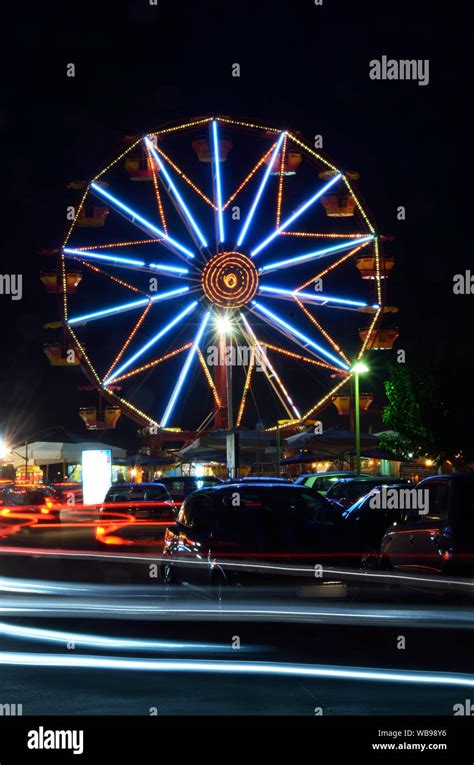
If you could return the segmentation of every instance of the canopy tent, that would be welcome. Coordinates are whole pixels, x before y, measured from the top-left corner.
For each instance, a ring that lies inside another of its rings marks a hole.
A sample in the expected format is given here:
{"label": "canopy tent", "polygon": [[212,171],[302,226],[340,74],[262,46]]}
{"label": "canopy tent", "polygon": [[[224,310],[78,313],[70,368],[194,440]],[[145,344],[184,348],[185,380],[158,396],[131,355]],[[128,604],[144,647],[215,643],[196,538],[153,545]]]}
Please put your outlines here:
{"label": "canopy tent", "polygon": [[[353,448],[355,441],[355,434],[353,431],[329,429],[320,434],[317,434],[311,431],[306,431],[289,437],[285,439],[286,449],[297,449],[312,448],[316,450],[327,450],[338,454],[346,452],[348,447]],[[367,433],[361,433],[361,445],[365,447],[371,446],[376,447],[379,440],[377,436]]]}
{"label": "canopy tent", "polygon": [[301,451],[296,454],[282,459],[280,463],[281,465],[302,464],[307,464],[315,462],[329,461],[339,457],[332,452],[319,452],[317,453],[313,452]]}
{"label": "canopy tent", "polygon": [[114,464],[119,466],[138,467],[159,466],[170,465],[177,462],[177,457],[150,456],[143,454],[138,454],[120,458],[114,459]]}
{"label": "canopy tent", "polygon": [[15,468],[24,465],[28,460],[28,464],[47,465],[60,463],[75,464],[81,463],[81,455],[82,451],[94,450],[111,450],[113,458],[126,457],[126,450],[116,446],[99,442],[92,442],[82,441],[78,443],[69,443],[58,441],[36,441],[16,448],[7,457],[6,461],[12,463]]}
{"label": "canopy tent", "polygon": [[239,452],[241,465],[250,465],[257,460],[262,463],[274,463],[276,452],[276,434],[262,431],[241,429],[236,431],[226,430],[214,431],[196,439],[190,444],[186,446],[179,451],[180,458],[183,463],[211,461],[226,463],[226,452],[227,436],[235,432],[239,434]]}

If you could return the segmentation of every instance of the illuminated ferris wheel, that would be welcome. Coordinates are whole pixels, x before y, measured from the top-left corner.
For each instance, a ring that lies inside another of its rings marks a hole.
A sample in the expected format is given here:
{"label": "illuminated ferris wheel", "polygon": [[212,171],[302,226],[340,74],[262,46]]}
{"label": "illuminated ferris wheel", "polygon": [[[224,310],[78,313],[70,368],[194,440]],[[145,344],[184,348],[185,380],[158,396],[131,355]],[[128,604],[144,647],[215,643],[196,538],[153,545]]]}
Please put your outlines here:
{"label": "illuminated ferris wheel", "polygon": [[384,282],[394,262],[380,252],[380,237],[353,188],[357,174],[340,170],[293,132],[220,117],[209,117],[162,129],[130,142],[126,149],[87,184],[60,253],[55,285],[61,297],[63,345],[49,344],[49,359],[65,365],[67,352],[83,368],[91,386],[107,404],[105,410],[89,407],[80,412],[88,428],[113,427],[122,412],[142,426],[198,432],[235,427],[291,428],[310,420],[341,393],[351,377],[351,364],[371,349],[391,348],[397,331],[381,328]]}

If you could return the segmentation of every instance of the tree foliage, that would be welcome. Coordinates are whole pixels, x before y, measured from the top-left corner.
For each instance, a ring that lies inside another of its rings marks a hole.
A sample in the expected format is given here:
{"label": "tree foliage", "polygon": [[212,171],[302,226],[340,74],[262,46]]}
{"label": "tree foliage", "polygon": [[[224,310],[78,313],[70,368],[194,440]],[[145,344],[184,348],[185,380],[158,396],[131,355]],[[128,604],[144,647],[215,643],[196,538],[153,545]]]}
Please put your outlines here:
{"label": "tree foliage", "polygon": [[394,433],[382,436],[381,445],[403,459],[430,455],[438,465],[445,459],[454,458],[460,449],[460,435],[451,388],[448,383],[448,376],[443,371],[423,368],[410,368],[407,364],[394,364],[389,365],[389,375],[384,384],[387,401],[383,415],[384,424]]}

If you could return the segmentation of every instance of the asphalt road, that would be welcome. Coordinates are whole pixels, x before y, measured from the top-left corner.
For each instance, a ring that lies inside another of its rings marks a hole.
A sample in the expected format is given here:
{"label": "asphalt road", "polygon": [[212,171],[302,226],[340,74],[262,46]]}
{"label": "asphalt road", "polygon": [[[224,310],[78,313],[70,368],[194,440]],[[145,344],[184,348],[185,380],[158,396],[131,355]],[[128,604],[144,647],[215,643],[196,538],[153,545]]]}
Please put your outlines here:
{"label": "asphalt road", "polygon": [[[94,531],[89,527],[45,527],[25,529],[1,542],[6,548],[34,549],[36,554],[0,554],[0,704],[22,704],[24,714],[210,715],[223,714],[320,715],[452,715],[455,706],[474,694],[474,660],[472,652],[474,617],[469,606],[450,607],[439,601],[400,594],[387,600],[385,590],[377,590],[366,604],[326,596],[289,603],[281,592],[274,599],[240,592],[239,609],[232,600],[220,604],[200,593],[179,589],[166,594],[158,579],[149,579],[149,564],[56,557],[53,550],[95,552]],[[46,582],[66,583],[62,590],[45,591]],[[128,645],[114,644],[111,639],[141,641]],[[33,630],[49,630],[46,635]],[[41,550],[50,551],[46,559]]]}

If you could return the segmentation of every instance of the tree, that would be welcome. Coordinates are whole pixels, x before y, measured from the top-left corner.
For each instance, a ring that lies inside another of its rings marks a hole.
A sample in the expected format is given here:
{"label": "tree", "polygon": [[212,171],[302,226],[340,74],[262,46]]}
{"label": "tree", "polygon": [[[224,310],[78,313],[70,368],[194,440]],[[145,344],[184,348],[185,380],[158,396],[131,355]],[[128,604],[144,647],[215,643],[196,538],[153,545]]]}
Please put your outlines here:
{"label": "tree", "polygon": [[392,363],[389,367],[389,376],[384,385],[388,402],[384,409],[383,421],[393,433],[382,436],[380,445],[403,459],[430,455],[438,465],[448,458],[454,458],[460,449],[459,431],[453,406],[454,402],[445,371],[419,368],[411,368],[406,365]]}

